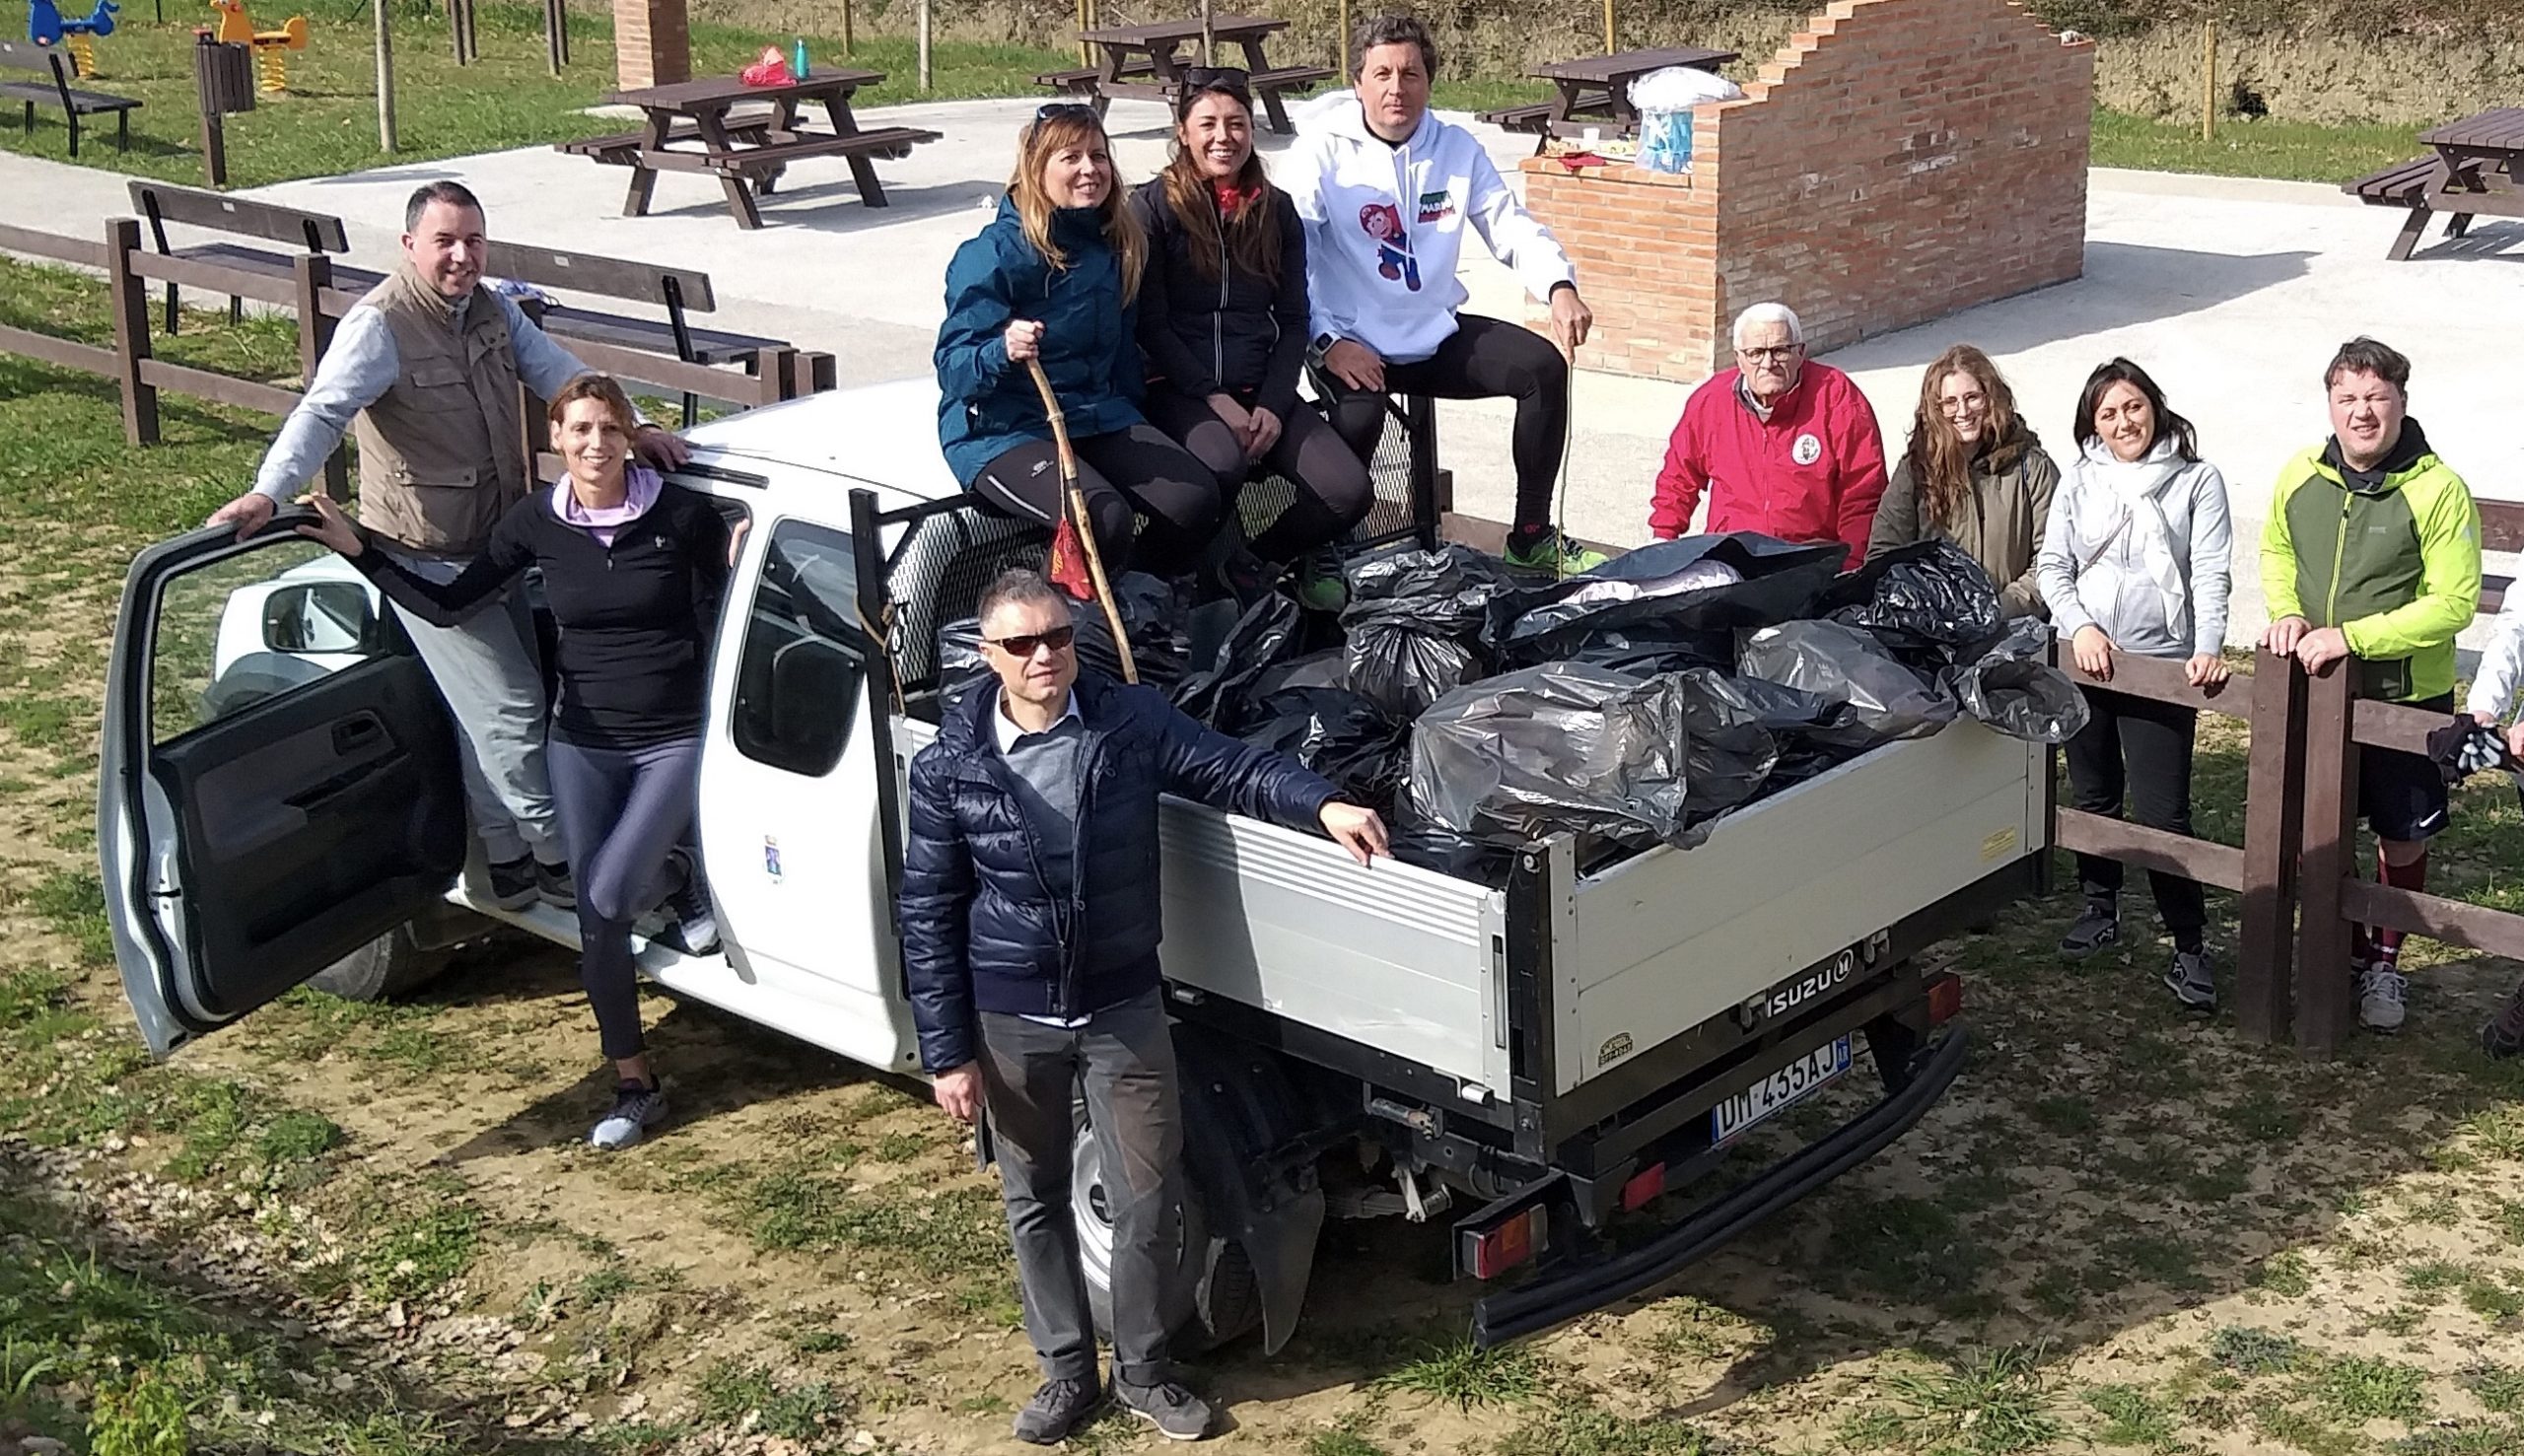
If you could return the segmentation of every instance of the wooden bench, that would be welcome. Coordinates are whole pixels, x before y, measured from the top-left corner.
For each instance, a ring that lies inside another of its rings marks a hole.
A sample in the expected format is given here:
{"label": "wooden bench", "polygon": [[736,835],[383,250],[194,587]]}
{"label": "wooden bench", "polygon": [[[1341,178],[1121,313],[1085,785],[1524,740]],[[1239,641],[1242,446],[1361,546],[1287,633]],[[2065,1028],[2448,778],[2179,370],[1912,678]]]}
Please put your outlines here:
{"label": "wooden bench", "polygon": [[[574,140],[556,144],[555,149],[564,153],[621,165],[649,143],[647,135],[643,130]],[[729,118],[724,126],[731,138],[754,138],[770,129],[775,118],[767,114]],[[668,142],[697,140],[700,134],[697,124],[685,119],[670,126],[665,139]]]}
{"label": "wooden bench", "polygon": [[1038,74],[1032,78],[1032,84],[1059,92],[1092,97],[1096,94],[1101,72],[1095,67],[1085,67]]}
{"label": "wooden bench", "polygon": [[62,108],[68,130],[68,153],[74,159],[78,156],[82,117],[111,113],[117,120],[117,151],[128,151],[128,113],[144,104],[141,100],[80,89],[70,84],[75,78],[67,58],[58,48],[35,45],[27,41],[0,39],[0,69],[41,76],[41,81],[0,80],[0,98],[23,102],[22,130],[31,134],[38,103],[54,103]]}
{"label": "wooden bench", "polygon": [[1514,133],[1527,133],[1539,136],[1547,134],[1549,121],[1555,108],[1555,103],[1544,102],[1478,112],[1477,119]]}
{"label": "wooden bench", "polygon": [[[153,248],[163,255],[210,262],[282,278],[292,277],[299,254],[348,252],[348,243],[342,222],[335,217],[231,195],[148,180],[133,180],[128,185],[129,200],[145,221]],[[171,222],[187,227],[295,245],[286,253],[231,242],[216,242],[175,248],[170,243],[166,226]],[[165,331],[172,336],[177,329],[179,287],[172,281],[165,284]],[[350,289],[372,286],[380,275],[366,274],[367,285],[354,281],[355,270],[335,268],[335,286]],[[242,318],[243,299],[231,296],[231,320]]]}
{"label": "wooden bench", "polygon": [[[706,365],[741,364],[749,376],[757,375],[764,352],[786,347],[788,340],[692,326],[688,313],[715,312],[715,293],[708,273],[512,243],[492,241],[487,247],[484,275],[553,289],[657,305],[664,310],[664,318],[631,316],[564,303],[529,309],[543,330],[554,338],[625,347]],[[685,423],[694,421],[699,399],[688,392],[682,398]]]}
{"label": "wooden bench", "polygon": [[[2409,209],[2410,215],[2388,251],[2388,260],[2406,260],[2417,246],[2431,215],[2430,195],[2441,192],[2453,174],[2442,158],[2432,155],[2400,164],[2344,184],[2343,189],[2370,205]],[[2449,220],[2447,238],[2461,238],[2467,230],[2473,215],[2460,212]]]}

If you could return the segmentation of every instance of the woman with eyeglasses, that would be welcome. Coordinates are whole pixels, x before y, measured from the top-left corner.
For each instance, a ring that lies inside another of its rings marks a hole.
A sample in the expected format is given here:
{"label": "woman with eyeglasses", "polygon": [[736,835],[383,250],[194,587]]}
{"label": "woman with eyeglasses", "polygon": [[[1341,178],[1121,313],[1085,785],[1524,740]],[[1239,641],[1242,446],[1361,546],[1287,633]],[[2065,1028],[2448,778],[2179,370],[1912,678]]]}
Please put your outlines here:
{"label": "woman with eyeglasses", "polygon": [[1948,540],[1972,555],[1999,587],[2002,609],[2009,618],[2044,613],[2034,560],[2044,535],[2060,472],[2015,409],[2011,390],[1986,353],[1968,344],[1946,349],[1927,370],[1908,447],[1878,506],[1867,545],[1868,557],[1928,538]]}
{"label": "woman with eyeglasses", "polygon": [[[1296,499],[1251,543],[1251,556],[1227,562],[1228,588],[1249,596],[1269,570],[1336,540],[1368,512],[1374,497],[1366,465],[1317,411],[1297,397],[1309,322],[1304,229],[1288,195],[1270,182],[1254,147],[1248,73],[1237,68],[1191,68],[1177,104],[1173,158],[1161,173],[1136,190],[1130,201],[1150,239],[1150,260],[1139,298],[1138,336],[1153,375],[1144,409],[1151,421],[1187,447],[1231,493],[1258,465],[1285,476],[1297,487]],[[1316,568],[1301,583],[1300,595],[1327,609],[1341,604],[1338,571]]]}
{"label": "woman with eyeglasses", "polygon": [[941,390],[939,430],[945,459],[969,492],[1005,513],[1050,525],[1066,510],[1052,432],[1026,363],[1039,360],[1063,411],[1095,542],[1108,577],[1135,566],[1163,575],[1191,567],[1211,539],[1223,512],[1219,480],[1192,453],[1142,416],[1146,370],[1135,334],[1135,308],[1148,258],[1146,235],[1122,195],[1102,122],[1086,104],[1046,104],[1021,134],[1017,168],[994,220],[956,251],[946,275],[946,313],[933,355]]}
{"label": "woman with eyeglasses", "polygon": [[[2231,527],[2223,477],[2199,454],[2194,426],[2170,409],[2157,383],[2136,363],[2117,358],[2095,369],[2081,394],[2072,432],[2078,449],[2055,499],[2038,564],[2041,592],[2080,670],[2109,682],[2114,651],[2181,660],[2194,687],[2223,682],[2229,674],[2222,660],[2229,590]],[[2065,747],[2076,808],[2119,818],[2126,790],[2138,824],[2188,836],[2196,709],[2088,687],[2089,722]],[[2186,1008],[2213,1011],[2217,996],[2205,948],[2204,891],[2186,875],[2150,870],[2149,879],[2160,916],[2177,948],[2162,981]],[[2060,946],[2069,956],[2088,954],[2118,940],[2117,901],[2123,867],[2111,859],[2077,856],[2086,904]]]}

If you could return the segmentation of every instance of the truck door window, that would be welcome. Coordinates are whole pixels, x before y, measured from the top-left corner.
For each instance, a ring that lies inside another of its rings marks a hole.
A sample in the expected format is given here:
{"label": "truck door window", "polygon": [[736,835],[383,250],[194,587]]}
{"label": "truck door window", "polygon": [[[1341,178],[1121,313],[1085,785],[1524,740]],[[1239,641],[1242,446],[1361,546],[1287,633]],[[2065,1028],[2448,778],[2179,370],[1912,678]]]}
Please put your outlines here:
{"label": "truck door window", "polygon": [[732,720],[733,740],[745,756],[790,772],[816,778],[832,771],[846,745],[864,680],[865,637],[857,625],[855,568],[850,538],[842,532],[794,520],[774,526],[746,628]]}
{"label": "truck door window", "polygon": [[167,583],[153,636],[151,741],[158,744],[391,650],[391,632],[381,616],[383,599],[349,564],[312,541],[282,541],[215,562]]}

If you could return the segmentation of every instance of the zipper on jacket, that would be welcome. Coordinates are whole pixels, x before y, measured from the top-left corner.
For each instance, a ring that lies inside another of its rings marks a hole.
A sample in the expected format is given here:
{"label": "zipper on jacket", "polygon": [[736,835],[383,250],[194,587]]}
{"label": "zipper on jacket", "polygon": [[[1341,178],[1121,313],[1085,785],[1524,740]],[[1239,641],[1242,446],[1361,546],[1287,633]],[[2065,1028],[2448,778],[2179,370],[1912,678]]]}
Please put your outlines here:
{"label": "zipper on jacket", "polygon": [[1084,948],[1079,931],[1084,924],[1085,869],[1083,856],[1085,827],[1092,808],[1095,787],[1106,739],[1100,732],[1090,741],[1081,761],[1080,804],[1072,826],[1071,866],[1072,884],[1066,925],[1061,928],[1064,947],[1060,1002],[1053,1012],[1066,1019],[1078,1016],[1077,1005],[1081,999],[1080,970]]}
{"label": "zipper on jacket", "polygon": [[1227,221],[1223,209],[1218,231],[1220,281],[1217,311],[1214,314],[1214,380],[1222,392],[1228,392],[1224,374],[1224,316],[1228,301],[1228,251],[1226,233]]}
{"label": "zipper on jacket", "polygon": [[2326,625],[2338,626],[2338,594],[2340,589],[2349,524],[2354,498],[2353,493],[2344,488],[2342,505],[2331,570],[2326,611]]}

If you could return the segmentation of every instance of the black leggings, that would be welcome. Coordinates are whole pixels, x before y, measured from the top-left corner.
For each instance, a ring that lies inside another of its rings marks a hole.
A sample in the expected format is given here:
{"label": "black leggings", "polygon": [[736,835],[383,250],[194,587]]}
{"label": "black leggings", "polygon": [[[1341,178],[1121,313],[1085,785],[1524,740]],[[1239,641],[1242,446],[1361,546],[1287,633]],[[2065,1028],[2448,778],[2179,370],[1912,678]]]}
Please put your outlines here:
{"label": "black leggings", "polygon": [[546,743],[546,762],[560,822],[575,868],[583,984],[598,1023],[603,1056],[618,1061],[643,1054],[644,1046],[631,942],[633,923],[672,887],[661,880],[669,852],[686,834],[694,816],[701,738],[681,738],[640,748],[602,748],[580,745],[555,735]]}
{"label": "black leggings", "polygon": [[[1510,446],[1516,484],[1513,525],[1528,529],[1553,523],[1553,487],[1568,434],[1569,378],[1567,364],[1554,343],[1522,326],[1479,315],[1463,314],[1456,330],[1428,359],[1406,363],[1387,361],[1384,368],[1385,392],[1462,399],[1507,396],[1516,401]],[[1384,399],[1376,391],[1357,390],[1336,380],[1332,423],[1362,460],[1372,460],[1385,419]]]}
{"label": "black leggings", "polygon": [[[2082,690],[2090,710],[2090,722],[2066,744],[2066,755],[2075,808],[2120,818],[2126,791],[2135,823],[2182,835],[2191,834],[2190,796],[2196,722],[2196,710],[2087,687]],[[2203,887],[2190,877],[2150,869],[2147,874],[2161,918],[2181,948],[2195,948],[2206,918]],[[2123,881],[2123,866],[2119,861],[2080,854],[2076,858],[2081,886],[2089,899],[2115,899]]]}
{"label": "black leggings", "polygon": [[1298,400],[1283,423],[1282,434],[1258,462],[1248,460],[1237,439],[1207,401],[1156,384],[1143,404],[1149,420],[1187,448],[1233,495],[1258,464],[1291,480],[1297,490],[1288,509],[1250,542],[1254,554],[1269,562],[1287,562],[1339,538],[1367,514],[1374,502],[1373,486],[1364,462],[1311,405]]}
{"label": "black leggings", "polygon": [[[1144,424],[1073,441],[1081,485],[1101,561],[1108,579],[1134,567],[1162,575],[1189,568],[1197,561],[1222,521],[1224,498],[1217,478],[1193,454],[1153,425]],[[1042,439],[1014,447],[993,458],[973,480],[970,491],[1017,518],[1055,524],[1065,512],[1055,443]],[[1135,511],[1148,513],[1138,532],[1140,551],[1134,560]]]}

